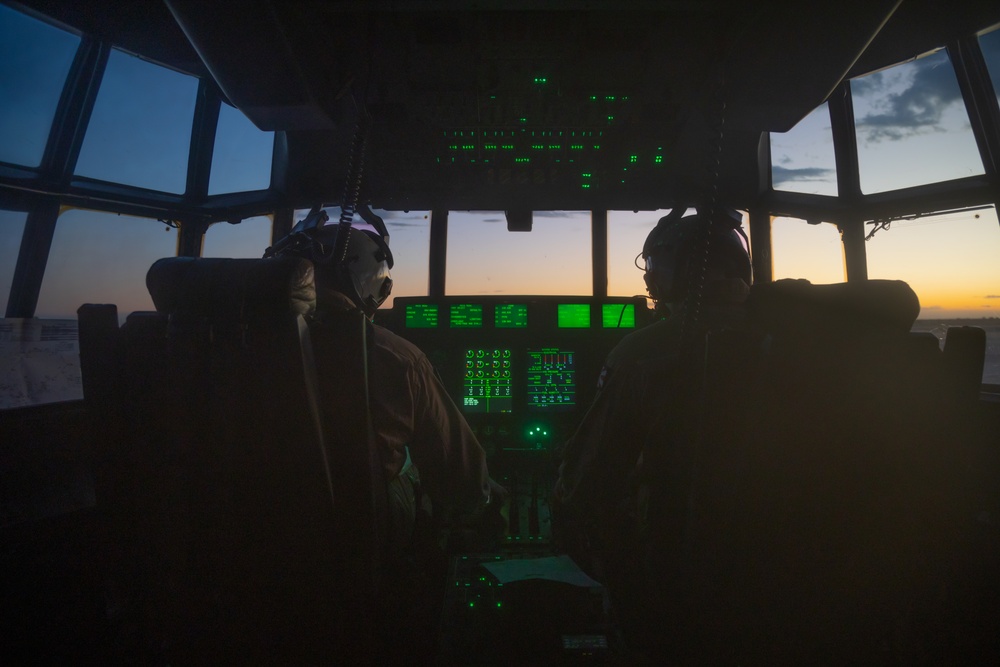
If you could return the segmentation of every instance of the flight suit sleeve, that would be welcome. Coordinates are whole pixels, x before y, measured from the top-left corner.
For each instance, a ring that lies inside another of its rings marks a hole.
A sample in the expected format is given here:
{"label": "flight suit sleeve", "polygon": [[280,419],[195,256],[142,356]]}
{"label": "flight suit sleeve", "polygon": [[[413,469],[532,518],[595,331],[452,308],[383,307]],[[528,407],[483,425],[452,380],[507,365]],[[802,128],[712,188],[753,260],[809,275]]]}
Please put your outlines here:
{"label": "flight suit sleeve", "polygon": [[435,515],[444,520],[460,521],[475,519],[490,501],[490,486],[485,453],[462,414],[451,398],[428,360],[421,358],[411,370],[410,384],[413,401],[414,427],[411,455],[434,505]]}
{"label": "flight suit sleeve", "polygon": [[603,385],[576,432],[566,443],[553,498],[555,529],[565,539],[571,533],[590,530],[621,501],[626,492],[629,475],[633,472],[647,436],[648,418],[643,415],[644,398],[641,383],[635,376],[633,364],[602,374]]}

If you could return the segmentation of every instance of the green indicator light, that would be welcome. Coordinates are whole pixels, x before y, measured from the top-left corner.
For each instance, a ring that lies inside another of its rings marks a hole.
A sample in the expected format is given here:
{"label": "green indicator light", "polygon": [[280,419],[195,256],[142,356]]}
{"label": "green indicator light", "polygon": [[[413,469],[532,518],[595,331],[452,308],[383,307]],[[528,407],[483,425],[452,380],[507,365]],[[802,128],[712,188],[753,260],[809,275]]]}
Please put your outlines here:
{"label": "green indicator light", "polygon": [[613,122],[615,117],[612,115],[608,115],[607,118],[608,122]]}
{"label": "green indicator light", "polygon": [[472,144],[463,144],[462,147],[463,150],[474,150],[475,146]]}
{"label": "green indicator light", "polygon": [[599,145],[594,145],[594,149],[597,150],[598,150],[602,147]]}
{"label": "green indicator light", "polygon": [[634,304],[602,304],[602,328],[635,328],[635,309]]}
{"label": "green indicator light", "polygon": [[502,149],[507,150],[512,150],[514,149],[514,145],[510,144],[504,144],[503,146],[502,144]]}
{"label": "green indicator light", "polygon": [[560,328],[588,328],[591,326],[590,315],[590,304],[557,304],[557,326]]}
{"label": "green indicator light", "polygon": [[469,607],[471,608],[475,606],[475,602],[469,602]]}
{"label": "green indicator light", "polygon": [[597,96],[595,95],[591,95],[590,98],[591,101],[595,101],[597,100]]}
{"label": "green indicator light", "polygon": [[497,602],[496,604],[497,608],[501,608],[502,606],[502,602]]}
{"label": "green indicator light", "polygon": [[655,156],[654,161],[657,164],[661,164],[663,161],[663,157],[662,155],[659,155]]}
{"label": "green indicator light", "polygon": [[571,150],[581,150],[583,149],[583,145],[581,144],[571,144],[570,147]]}
{"label": "green indicator light", "polygon": [[434,304],[407,304],[405,311],[405,328],[436,328],[438,325],[438,306]]}
{"label": "green indicator light", "polygon": [[527,119],[526,117],[522,117],[518,120],[520,120],[520,123],[525,124],[527,123]]}
{"label": "green indicator light", "polygon": [[585,183],[581,185],[582,190],[583,189],[588,189],[592,186],[588,183]]}
{"label": "green indicator light", "polygon": [[553,145],[551,144],[548,146],[549,150],[561,150],[561,145],[559,144],[555,144]]}
{"label": "green indicator light", "polygon": [[514,159],[516,163],[528,163],[532,160],[531,159],[530,157],[518,157]]}
{"label": "green indicator light", "polygon": [[580,175],[584,178],[590,178],[592,174],[590,173],[583,173]]}
{"label": "green indicator light", "polygon": [[450,146],[449,144],[449,149],[453,150],[457,150],[458,149],[458,145],[456,144],[451,144]]}
{"label": "green indicator light", "polygon": [[607,101],[613,101],[615,100],[615,96],[609,95],[610,96],[606,96],[605,99]]}
{"label": "green indicator light", "polygon": [[638,156],[636,155],[631,155],[630,158],[630,162],[632,163],[636,163],[638,160]]}
{"label": "green indicator light", "polygon": [[544,145],[540,144],[532,144],[532,149],[536,150],[540,150],[544,149]]}
{"label": "green indicator light", "polygon": [[495,150],[497,149],[497,145],[495,144],[484,144],[484,149],[487,150]]}

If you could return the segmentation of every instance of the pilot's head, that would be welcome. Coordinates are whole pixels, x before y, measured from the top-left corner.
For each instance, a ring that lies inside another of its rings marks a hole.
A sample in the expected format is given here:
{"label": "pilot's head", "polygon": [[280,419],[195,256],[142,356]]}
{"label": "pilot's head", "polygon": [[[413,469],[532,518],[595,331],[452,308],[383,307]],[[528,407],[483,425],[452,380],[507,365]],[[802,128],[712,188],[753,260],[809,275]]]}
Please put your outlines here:
{"label": "pilot's head", "polygon": [[392,286],[389,270],[393,265],[393,257],[385,239],[374,231],[331,222],[325,211],[316,210],[295,226],[290,233],[265,252],[265,257],[291,255],[303,257],[314,262],[318,304],[322,308],[331,290],[345,295],[370,318],[390,294]]}
{"label": "pilot's head", "polygon": [[720,306],[744,302],[752,280],[751,262],[741,234],[735,230],[740,229],[741,217],[737,212],[724,209],[719,209],[713,217],[710,228],[699,214],[683,217],[683,208],[660,219],[645,241],[641,255],[645,263],[644,279],[650,296],[656,303],[659,310],[674,311],[674,306],[684,302],[693,288],[700,257],[704,252],[704,233],[711,231],[702,294],[702,303]]}

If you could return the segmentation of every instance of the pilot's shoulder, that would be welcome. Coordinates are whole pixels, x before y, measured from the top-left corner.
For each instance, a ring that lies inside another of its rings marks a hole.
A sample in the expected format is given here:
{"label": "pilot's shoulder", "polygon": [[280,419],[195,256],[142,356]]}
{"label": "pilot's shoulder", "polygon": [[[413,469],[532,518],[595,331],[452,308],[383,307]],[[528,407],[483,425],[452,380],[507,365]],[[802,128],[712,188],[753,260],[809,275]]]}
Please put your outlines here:
{"label": "pilot's shoulder", "polygon": [[392,360],[401,366],[411,367],[424,365],[429,363],[424,352],[411,342],[382,326],[375,324],[370,330],[370,335],[372,339],[372,344],[380,358]]}
{"label": "pilot's shoulder", "polygon": [[664,319],[650,324],[627,335],[612,349],[607,358],[606,367],[615,368],[648,359],[669,356],[678,348],[680,340],[680,330],[676,320]]}

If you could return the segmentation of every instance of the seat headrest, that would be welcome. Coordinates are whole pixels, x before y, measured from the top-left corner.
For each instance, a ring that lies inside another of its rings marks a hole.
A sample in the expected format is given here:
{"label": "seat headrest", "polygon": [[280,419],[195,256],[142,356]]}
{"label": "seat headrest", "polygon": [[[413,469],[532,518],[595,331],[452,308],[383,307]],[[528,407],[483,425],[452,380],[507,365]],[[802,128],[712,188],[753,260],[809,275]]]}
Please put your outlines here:
{"label": "seat headrest", "polygon": [[147,273],[146,284],[157,311],[167,313],[182,313],[199,317],[230,318],[240,320],[308,314],[315,310],[316,298],[313,266],[310,261],[295,257],[251,259],[170,257],[156,261]]}
{"label": "seat headrest", "polygon": [[870,280],[857,282],[815,285],[806,280],[785,280],[754,285],[747,303],[749,321],[754,326],[768,332],[820,332],[867,331],[896,334],[904,334],[909,332],[920,311],[919,299],[906,282],[895,280]]}

